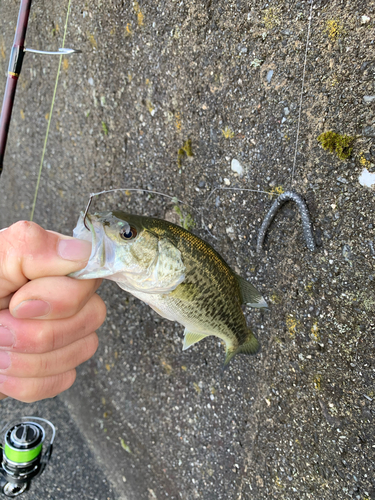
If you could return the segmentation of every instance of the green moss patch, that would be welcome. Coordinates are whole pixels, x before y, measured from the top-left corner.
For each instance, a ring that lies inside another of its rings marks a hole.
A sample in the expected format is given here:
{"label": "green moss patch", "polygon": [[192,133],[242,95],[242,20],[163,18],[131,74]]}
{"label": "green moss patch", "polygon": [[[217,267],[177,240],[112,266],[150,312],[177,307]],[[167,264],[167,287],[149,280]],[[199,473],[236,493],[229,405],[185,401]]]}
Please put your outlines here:
{"label": "green moss patch", "polygon": [[336,154],[340,160],[345,160],[350,158],[353,148],[352,146],[356,138],[351,136],[338,134],[332,131],[328,131],[319,135],[317,139],[320,143],[324,150],[328,150],[332,153]]}

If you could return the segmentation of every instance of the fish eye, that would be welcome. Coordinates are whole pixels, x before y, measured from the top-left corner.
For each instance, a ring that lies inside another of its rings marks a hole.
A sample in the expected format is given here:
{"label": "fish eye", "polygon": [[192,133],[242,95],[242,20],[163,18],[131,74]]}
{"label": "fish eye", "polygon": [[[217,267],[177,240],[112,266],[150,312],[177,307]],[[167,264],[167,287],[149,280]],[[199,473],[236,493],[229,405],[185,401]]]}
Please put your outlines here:
{"label": "fish eye", "polygon": [[127,223],[120,231],[120,237],[125,240],[129,240],[134,239],[137,235],[137,230],[133,226],[129,226]]}

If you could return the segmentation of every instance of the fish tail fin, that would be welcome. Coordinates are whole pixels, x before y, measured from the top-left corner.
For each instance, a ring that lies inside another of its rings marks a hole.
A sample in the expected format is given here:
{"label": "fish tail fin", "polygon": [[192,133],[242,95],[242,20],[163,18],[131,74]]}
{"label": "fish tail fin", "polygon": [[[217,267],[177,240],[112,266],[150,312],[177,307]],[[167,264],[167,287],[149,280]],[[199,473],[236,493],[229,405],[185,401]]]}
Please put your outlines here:
{"label": "fish tail fin", "polygon": [[254,355],[258,353],[260,349],[260,344],[259,342],[249,327],[247,335],[237,348],[227,348],[225,361],[224,362],[223,371],[228,367],[229,363],[234,356],[238,354]]}

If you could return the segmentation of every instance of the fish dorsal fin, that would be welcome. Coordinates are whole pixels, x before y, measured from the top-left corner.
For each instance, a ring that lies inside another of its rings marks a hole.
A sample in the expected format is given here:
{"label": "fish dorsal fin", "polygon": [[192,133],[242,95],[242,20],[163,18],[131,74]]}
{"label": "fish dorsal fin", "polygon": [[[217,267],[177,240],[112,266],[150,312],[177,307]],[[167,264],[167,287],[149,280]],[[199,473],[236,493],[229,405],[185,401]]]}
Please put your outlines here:
{"label": "fish dorsal fin", "polygon": [[189,331],[185,329],[184,335],[184,339],[183,350],[187,349],[192,345],[198,342],[207,336],[207,335],[199,333],[189,332]]}
{"label": "fish dorsal fin", "polygon": [[239,275],[235,275],[239,285],[242,303],[247,304],[251,307],[256,308],[268,308],[267,304],[262,296],[254,286]]}

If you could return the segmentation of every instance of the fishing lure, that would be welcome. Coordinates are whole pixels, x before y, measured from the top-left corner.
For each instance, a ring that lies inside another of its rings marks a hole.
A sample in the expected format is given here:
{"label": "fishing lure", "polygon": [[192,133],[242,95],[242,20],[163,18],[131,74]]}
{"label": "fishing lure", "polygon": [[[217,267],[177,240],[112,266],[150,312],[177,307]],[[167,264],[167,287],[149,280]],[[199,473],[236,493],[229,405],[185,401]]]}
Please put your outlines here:
{"label": "fishing lure", "polygon": [[285,203],[292,200],[297,206],[301,214],[302,224],[304,235],[307,246],[310,251],[315,251],[316,246],[312,230],[312,226],[307,206],[302,197],[294,191],[287,191],[280,195],[274,202],[264,219],[258,234],[257,247],[257,252],[261,253],[263,244],[266,233],[276,214]]}

